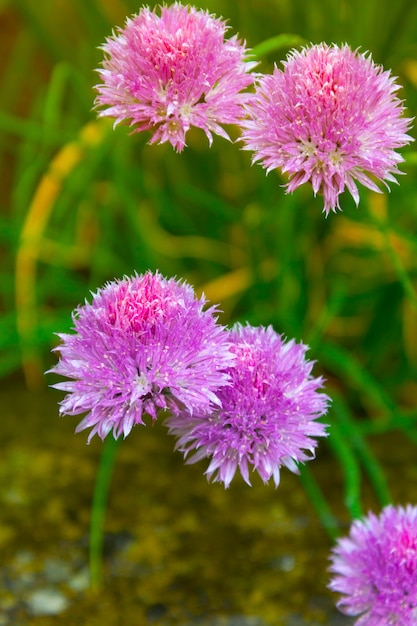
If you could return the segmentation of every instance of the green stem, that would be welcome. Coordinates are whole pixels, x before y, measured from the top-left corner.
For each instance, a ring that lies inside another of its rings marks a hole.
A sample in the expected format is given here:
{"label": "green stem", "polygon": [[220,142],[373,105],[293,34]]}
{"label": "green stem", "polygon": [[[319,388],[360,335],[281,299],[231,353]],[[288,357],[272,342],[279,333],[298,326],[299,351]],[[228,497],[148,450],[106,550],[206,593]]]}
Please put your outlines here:
{"label": "green stem", "polygon": [[253,55],[256,59],[260,59],[270,53],[273,52],[284,49],[289,49],[307,44],[307,41],[299,35],[283,33],[265,40],[254,47],[251,51],[251,58]]}
{"label": "green stem", "polygon": [[102,556],[103,546],[104,524],[110,481],[112,474],[120,439],[116,440],[112,435],[109,435],[104,442],[96,478],[91,509],[89,548],[89,559],[91,587],[96,590],[102,585],[103,579],[103,569]]}
{"label": "green stem", "polygon": [[341,465],[344,475],[344,497],[345,505],[352,519],[360,518],[363,514],[361,504],[361,480],[359,464],[356,459],[354,453],[343,436],[338,425],[333,422],[330,428],[330,435],[327,441]]}
{"label": "green stem", "polygon": [[377,217],[369,211],[367,211],[373,225],[378,228],[384,240],[386,251],[390,258],[399,280],[405,293],[408,297],[414,307],[417,307],[417,294],[413,282],[408,273],[400,256],[393,245],[391,235],[396,235],[395,230],[392,230],[387,222],[377,218]]}
{"label": "green stem", "polygon": [[391,498],[389,488],[383,470],[365,440],[361,435],[360,429],[351,416],[348,409],[342,399],[333,394],[333,408],[337,415],[339,427],[342,433],[351,443],[370,480],[379,503],[383,507],[391,502]]}
{"label": "green stem", "polygon": [[385,57],[387,57],[389,52],[393,50],[395,46],[400,40],[411,21],[412,24],[415,17],[414,13],[416,8],[415,0],[406,0],[402,3],[398,2],[392,6],[396,9],[396,15],[393,15],[392,18],[387,20],[388,27],[386,37],[381,46],[381,54]]}
{"label": "green stem", "polygon": [[361,437],[357,436],[354,443],[357,453],[366,472],[373,486],[377,498],[381,507],[384,507],[393,501],[392,499],[385,475],[380,465],[369,447]]}
{"label": "green stem", "polygon": [[310,470],[306,465],[299,466],[300,473],[299,477],[303,486],[321,521],[331,540],[336,539],[338,526],[337,521],[331,510],[327,501]]}

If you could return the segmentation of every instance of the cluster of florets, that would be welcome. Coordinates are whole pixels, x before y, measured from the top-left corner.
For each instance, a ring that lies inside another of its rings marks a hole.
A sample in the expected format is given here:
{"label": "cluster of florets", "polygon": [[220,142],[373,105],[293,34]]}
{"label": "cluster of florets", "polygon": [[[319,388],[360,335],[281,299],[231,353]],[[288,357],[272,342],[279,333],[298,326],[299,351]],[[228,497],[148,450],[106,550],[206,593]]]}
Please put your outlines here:
{"label": "cluster of florets", "polygon": [[127,435],[135,424],[145,424],[145,415],[155,420],[158,415],[169,416],[167,424],[171,432],[178,437],[177,446],[186,454],[191,450],[199,450],[192,460],[207,456],[213,457],[207,474],[228,486],[237,468],[249,484],[249,465],[266,481],[272,476],[278,486],[281,465],[297,472],[297,463],[312,457],[316,444],[315,437],[326,435],[324,424],[315,420],[327,413],[328,397],[319,391],[323,382],[321,377],[314,378],[311,373],[313,364],[305,359],[306,346],[291,341],[287,342],[271,328],[236,327],[229,331],[217,322],[215,307],[206,308],[205,297],[197,298],[192,288],[185,283],[148,272],[108,284],[93,295],[92,302],[79,306],[74,315],[74,333],[60,334],[61,343],[56,349],[61,354],[58,363],[51,371],[71,379],[55,384],[56,388],[68,392],[61,404],[61,413],[71,415],[87,413],[76,429],[92,428],[88,440],[96,433],[103,439],[112,431],[114,436]]}
{"label": "cluster of florets", "polygon": [[184,147],[187,131],[193,126],[203,130],[212,144],[212,133],[229,138],[223,124],[236,124],[248,95],[242,91],[254,81],[250,71],[256,63],[246,60],[247,50],[237,37],[225,38],[227,27],[226,23],[204,11],[175,2],[172,6],[161,6],[160,15],[146,7],[142,8],[138,14],[127,20],[125,27],[108,39],[102,48],[105,54],[102,69],[98,70],[102,81],[97,87],[96,105],[101,109],[99,115],[114,118],[116,124],[128,122],[134,131],[151,130],[151,142],[168,142],[180,152]]}
{"label": "cluster of florets", "polygon": [[399,88],[389,72],[374,64],[370,56],[354,52],[346,45],[341,47],[319,44],[289,54],[282,70],[275,68],[273,74],[258,77],[255,93],[245,107],[247,115],[242,121],[244,148],[254,152],[253,161],[260,161],[267,171],[278,168],[289,176],[287,191],[291,192],[304,183],[309,182],[315,194],[320,193],[323,197],[326,216],[332,210],[340,209],[339,196],[347,188],[358,206],[359,201],[358,182],[374,191],[380,191],[374,180],[396,182],[395,175],[400,173],[397,166],[404,159],[394,150],[407,144],[412,139],[407,133],[411,120],[402,116],[403,106],[396,94]]}
{"label": "cluster of florets", "polygon": [[362,520],[358,520],[353,523],[348,537],[339,539],[332,553],[330,570],[334,574],[329,586],[331,590],[343,594],[337,605],[343,613],[353,616],[359,616],[355,624],[359,626],[415,626],[417,622],[417,506],[395,507],[389,504],[378,517],[372,513]]}
{"label": "cluster of florets", "polygon": [[185,283],[148,272],[108,284],[93,295],[93,301],[77,308],[73,316],[75,334],[60,334],[61,344],[56,348],[60,353],[60,360],[52,371],[73,380],[55,384],[56,388],[70,392],[61,403],[61,413],[71,415],[89,412],[76,429],[92,428],[89,439],[96,433],[103,439],[112,430],[115,437],[128,434],[134,425],[144,423],[143,418],[145,414],[156,420],[158,410],[168,410],[175,414],[182,410],[205,411],[219,403],[216,392],[229,381],[225,370],[234,362],[227,336],[216,320],[215,308],[205,308],[205,299],[196,297],[192,288]]}
{"label": "cluster of florets", "polygon": [[201,412],[186,412],[170,417],[167,421],[170,432],[178,438],[177,447],[187,456],[190,452],[194,453],[187,461],[193,463],[205,457],[212,458],[206,473],[209,479],[222,481],[227,488],[238,468],[246,483],[250,484],[249,467],[257,471],[265,483],[272,477],[277,487],[280,480],[280,467],[284,466],[297,473],[299,463],[314,457],[314,450],[317,444],[315,438],[326,434],[325,425],[316,420],[327,412],[328,396],[318,392],[323,383],[322,377],[314,378],[311,374],[313,364],[304,358],[307,347],[292,340],[287,342],[271,328],[236,325],[229,331],[231,350],[235,357],[235,363],[228,370],[230,384],[219,390],[219,405],[208,415]]}
{"label": "cluster of florets", "polygon": [[[217,312],[185,282],[149,272],[109,283],[73,313],[74,333],[60,334],[59,361],[51,371],[69,379],[53,386],[66,392],[59,409],[62,415],[86,414],[75,430],[91,429],[88,437],[127,436],[134,426],[162,417],[188,464],[208,458],[207,478],[229,486],[237,471],[250,486],[250,469],[279,486],[281,467],[297,472],[299,464],[314,458],[317,438],[328,435],[320,418],[326,414],[330,398],[321,391],[324,379],[312,375],[313,362],[306,360],[307,345],[286,340],[272,328],[237,324],[229,330],[218,323]],[[410,142],[411,119],[405,117],[394,76],[373,62],[372,57],[344,46],[321,44],[290,52],[281,69],[276,66],[271,76],[251,73],[256,64],[237,35],[226,39],[227,23],[204,11],[176,2],[154,11],[144,7],[106,41],[95,105],[100,114],[129,125],[134,132],[151,131],[150,142],[169,142],[178,152],[183,150],[190,127],[202,128],[211,145],[214,134],[230,139],[224,125],[239,125],[244,149],[253,152],[252,162],[260,162],[267,172],[276,168],[288,177],[288,193],[307,182],[323,198],[325,215],[340,208],[340,196],[346,189],[359,205],[357,182],[374,191],[380,191],[377,182],[396,182],[402,156],[396,151]],[[343,595],[337,605],[346,615],[357,616],[356,626],[415,626],[417,622],[417,507],[387,507],[378,518],[373,514],[353,523],[348,537],[339,539],[332,553],[330,589]]]}
{"label": "cluster of florets", "polygon": [[[290,52],[281,70],[277,66],[271,75],[253,74],[254,61],[249,60],[246,47],[236,36],[226,39],[226,23],[206,12],[176,2],[170,6],[161,6],[160,14],[145,7],[127,21],[125,27],[109,38],[103,46],[105,57],[99,72],[102,82],[97,85],[96,105],[100,115],[115,118],[115,124],[128,123],[134,131],[151,131],[151,142],[168,142],[180,152],[186,144],[186,135],[191,126],[203,129],[211,143],[213,133],[229,139],[224,124],[235,124],[241,128],[243,148],[253,152],[253,162],[260,162],[267,171],[279,168],[288,178],[287,191],[291,192],[304,183],[310,183],[314,193],[323,195],[325,214],[341,208],[339,197],[346,188],[358,205],[359,201],[358,182],[374,191],[380,191],[375,181],[395,182],[399,163],[404,160],[396,150],[413,140],[407,133],[411,120],[403,115],[404,109],[396,93],[400,87],[389,73],[374,63],[369,55],[353,51],[347,46],[319,44]],[[254,83],[254,93],[245,90]]]}

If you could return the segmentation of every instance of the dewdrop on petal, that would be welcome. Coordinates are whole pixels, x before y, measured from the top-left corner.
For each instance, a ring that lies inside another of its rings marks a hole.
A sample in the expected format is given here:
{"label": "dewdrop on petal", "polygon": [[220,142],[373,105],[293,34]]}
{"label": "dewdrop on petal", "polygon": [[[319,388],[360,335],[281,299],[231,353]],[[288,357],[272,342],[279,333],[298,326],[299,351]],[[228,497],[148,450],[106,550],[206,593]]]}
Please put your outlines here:
{"label": "dewdrop on petal", "polygon": [[412,120],[403,116],[404,108],[396,93],[400,87],[390,73],[374,63],[369,54],[361,54],[350,49],[348,45],[339,46],[322,43],[289,53],[282,70],[276,67],[272,75],[261,76],[257,81],[254,95],[245,106],[246,116],[241,122],[243,149],[254,151],[253,162],[260,162],[267,171],[277,168],[288,175],[287,192],[291,192],[304,183],[310,182],[314,193],[323,195],[325,214],[341,209],[339,197],[347,188],[358,206],[359,200],[358,182],[374,191],[381,191],[375,181],[383,182],[388,188],[388,182],[397,182],[395,176],[399,174],[398,164],[404,160],[397,150],[414,140],[407,134]]}
{"label": "dewdrop on petal", "polygon": [[99,74],[102,82],[95,87],[98,93],[95,103],[100,115],[115,118],[115,124],[128,123],[134,132],[149,130],[151,134],[150,144],[169,142],[178,151],[182,151],[186,143],[186,134],[191,126],[202,128],[211,144],[213,133],[229,139],[223,124],[236,124],[242,113],[242,106],[249,95],[241,92],[254,81],[249,71],[257,64],[245,60],[247,52],[244,45],[236,36],[226,39],[225,34],[228,28],[225,22],[203,10],[176,2],[170,6],[163,5],[159,7],[160,15],[156,11],[143,6],[138,14],[127,19],[125,26],[113,34],[102,47],[105,56]]}
{"label": "dewdrop on petal", "polygon": [[322,377],[314,378],[311,374],[313,363],[305,359],[306,346],[293,340],[287,342],[270,327],[254,327],[237,324],[229,333],[232,351],[237,359],[228,371],[232,383],[218,392],[221,405],[209,413],[181,411],[165,420],[170,432],[177,438],[176,448],[183,452],[189,464],[205,458],[210,459],[206,475],[210,480],[223,482],[227,489],[238,469],[246,483],[250,484],[249,469],[256,471],[265,483],[272,479],[277,487],[280,480],[280,467],[285,466],[293,472],[298,472],[297,464],[313,458],[317,444],[316,437],[326,436],[326,425],[317,420],[327,412],[329,397],[319,391],[323,385]]}
{"label": "dewdrop on petal", "polygon": [[158,273],[148,272],[108,283],[94,294],[91,302],[78,307],[73,316],[74,334],[58,334],[62,343],[54,349],[61,355],[58,364],[49,371],[71,379],[52,386],[67,392],[60,406],[60,413],[68,415],[87,414],[77,427],[76,432],[91,427],[88,442],[97,433],[102,440],[112,431],[115,438],[128,435],[134,425],[144,424],[145,414],[156,420],[159,410],[167,410],[174,414],[186,408],[189,412],[210,410],[219,404],[217,391],[230,380],[226,371],[234,361],[227,332],[217,321],[215,307],[205,308],[205,297],[197,298],[191,286],[173,278],[167,279]]}

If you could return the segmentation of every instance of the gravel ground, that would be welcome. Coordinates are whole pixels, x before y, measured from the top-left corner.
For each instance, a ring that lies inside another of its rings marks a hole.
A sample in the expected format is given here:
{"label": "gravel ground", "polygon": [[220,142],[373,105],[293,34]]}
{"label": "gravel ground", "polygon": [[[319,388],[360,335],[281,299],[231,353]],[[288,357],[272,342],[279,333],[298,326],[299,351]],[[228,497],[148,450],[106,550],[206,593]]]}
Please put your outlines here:
{"label": "gravel ground", "polygon": [[[328,556],[331,544],[296,476],[284,470],[279,488],[256,483],[251,489],[237,479],[227,491],[220,485],[206,483],[203,464],[185,466],[180,455],[173,452],[173,443],[162,424],[149,428],[137,427],[121,445],[111,484],[105,527],[104,558],[104,584],[98,592],[90,590],[88,562],[88,537],[91,497],[102,444],[98,439],[87,446],[85,434],[74,435],[75,420],[57,417],[58,392],[51,390],[35,395],[12,385],[0,392],[4,415],[0,425],[0,437],[5,443],[0,462],[0,626],[81,626],[317,626],[321,625],[348,626],[354,622],[335,610],[335,597],[326,589]],[[335,505],[344,516],[340,500],[340,477],[330,458],[320,457],[314,462],[319,480],[326,480],[326,488],[335,492]]]}

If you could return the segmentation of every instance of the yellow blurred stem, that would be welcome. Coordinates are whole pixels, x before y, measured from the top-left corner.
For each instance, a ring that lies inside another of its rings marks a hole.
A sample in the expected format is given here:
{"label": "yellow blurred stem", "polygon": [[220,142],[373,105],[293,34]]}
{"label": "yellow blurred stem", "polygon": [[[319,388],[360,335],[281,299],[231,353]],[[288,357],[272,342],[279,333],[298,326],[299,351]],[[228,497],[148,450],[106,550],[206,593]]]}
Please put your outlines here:
{"label": "yellow blurred stem", "polygon": [[76,140],[64,146],[52,161],[48,170],[41,180],[35,192],[23,226],[16,258],[15,279],[15,286],[17,329],[20,341],[22,356],[22,365],[27,386],[31,389],[39,388],[43,383],[43,367],[40,351],[36,344],[35,338],[39,314],[36,298],[36,272],[37,262],[42,254],[43,236],[57,198],[65,180],[82,160],[86,151],[96,146],[103,138],[105,126],[97,121],[89,123],[82,128]]}
{"label": "yellow blurred stem", "polygon": [[162,228],[159,223],[154,210],[147,202],[143,201],[139,205],[138,219],[141,225],[142,230],[147,233],[147,237],[152,244],[153,249],[158,253],[169,257],[180,258],[184,257],[197,258],[221,262],[227,265],[230,264],[230,258],[232,254],[239,257],[242,263],[245,257],[240,249],[233,249],[229,243],[224,243],[211,239],[205,237],[192,235],[182,236],[172,235]]}
{"label": "yellow blurred stem", "polygon": [[370,214],[374,221],[376,228],[378,228],[382,238],[384,248],[400,282],[413,307],[417,308],[417,293],[408,272],[408,267],[411,263],[412,256],[409,253],[407,243],[402,241],[401,237],[392,231],[388,223],[387,200],[385,196],[378,196],[371,193],[369,206],[370,210]]}
{"label": "yellow blurred stem", "polygon": [[[199,287],[198,291],[203,292],[209,301],[222,302],[234,297],[239,296],[253,284],[255,276],[251,267],[241,267],[215,279]],[[259,266],[259,271],[266,280],[270,280],[275,276],[277,267],[273,259],[266,258]]]}

